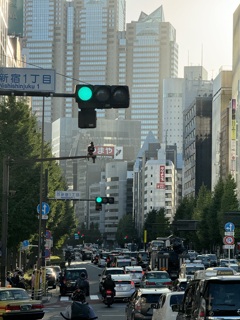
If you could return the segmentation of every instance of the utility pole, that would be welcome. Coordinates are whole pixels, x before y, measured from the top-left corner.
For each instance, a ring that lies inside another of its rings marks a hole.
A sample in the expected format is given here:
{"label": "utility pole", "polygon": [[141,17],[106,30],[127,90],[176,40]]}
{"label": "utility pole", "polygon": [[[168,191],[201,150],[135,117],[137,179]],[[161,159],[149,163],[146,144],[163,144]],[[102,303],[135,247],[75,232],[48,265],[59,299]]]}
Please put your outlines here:
{"label": "utility pole", "polygon": [[9,161],[8,157],[4,157],[3,160],[3,170],[2,201],[2,226],[1,247],[1,287],[5,286],[7,267],[7,247],[8,225],[8,207],[9,185]]}

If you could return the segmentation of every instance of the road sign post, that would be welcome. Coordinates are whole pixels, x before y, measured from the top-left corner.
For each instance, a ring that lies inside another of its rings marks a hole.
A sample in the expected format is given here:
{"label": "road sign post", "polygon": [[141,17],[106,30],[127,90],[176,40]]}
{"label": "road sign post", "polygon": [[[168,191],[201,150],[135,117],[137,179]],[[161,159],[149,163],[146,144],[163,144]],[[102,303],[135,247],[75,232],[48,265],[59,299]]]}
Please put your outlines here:
{"label": "road sign post", "polygon": [[231,222],[227,222],[224,227],[225,229],[225,237],[223,239],[223,245],[224,243],[223,249],[227,249],[228,251],[228,259],[230,262],[230,252],[231,248],[233,250],[235,246],[234,243],[235,242],[234,235],[235,225]]}

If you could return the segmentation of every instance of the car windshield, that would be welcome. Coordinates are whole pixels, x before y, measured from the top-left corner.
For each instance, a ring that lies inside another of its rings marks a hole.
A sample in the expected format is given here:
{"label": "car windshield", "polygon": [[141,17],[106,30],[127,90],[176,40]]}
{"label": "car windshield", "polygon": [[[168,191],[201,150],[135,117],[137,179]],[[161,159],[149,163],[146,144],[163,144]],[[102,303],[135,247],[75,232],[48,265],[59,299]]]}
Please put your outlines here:
{"label": "car windshield", "polygon": [[160,279],[169,279],[169,277],[167,273],[158,272],[160,273],[155,272],[157,273],[147,273],[146,275],[146,279],[153,279],[151,278]]}
{"label": "car windshield", "polygon": [[0,301],[11,300],[30,300],[30,298],[25,290],[3,290],[5,291],[0,291]]}
{"label": "car windshield", "polygon": [[212,310],[216,305],[216,307],[220,305],[225,308],[226,306],[226,309],[230,307],[235,309],[240,309],[240,281],[224,281],[224,283],[222,282],[215,282],[209,283],[208,289],[204,294],[204,298],[206,299],[207,305],[208,310]]}
{"label": "car windshield", "polygon": [[124,270],[114,269],[110,270],[106,270],[106,271],[105,275],[110,274],[124,274]]}
{"label": "car windshield", "polygon": [[162,294],[160,293],[158,294],[143,294],[142,297],[146,302],[147,303],[157,303]]}
{"label": "car windshield", "polygon": [[52,266],[54,267],[50,267],[57,273],[61,272],[61,270],[59,266]]}
{"label": "car windshield", "polygon": [[129,266],[131,262],[129,261],[118,261],[117,263],[118,267],[122,267]]}
{"label": "car windshield", "polygon": [[186,267],[186,273],[189,275],[194,275],[195,271],[202,270],[204,270],[204,267],[198,266],[194,267]]}
{"label": "car windshield", "polygon": [[77,271],[78,270],[74,271],[67,270],[65,274],[66,279],[69,280],[76,280],[80,278],[80,275],[83,271],[86,275],[87,278],[87,274],[86,271],[83,270]]}
{"label": "car windshield", "polygon": [[177,295],[172,295],[170,298],[170,306],[172,306],[174,304],[181,304],[182,300],[183,300],[183,296],[185,295],[181,294],[181,295],[179,294]]}

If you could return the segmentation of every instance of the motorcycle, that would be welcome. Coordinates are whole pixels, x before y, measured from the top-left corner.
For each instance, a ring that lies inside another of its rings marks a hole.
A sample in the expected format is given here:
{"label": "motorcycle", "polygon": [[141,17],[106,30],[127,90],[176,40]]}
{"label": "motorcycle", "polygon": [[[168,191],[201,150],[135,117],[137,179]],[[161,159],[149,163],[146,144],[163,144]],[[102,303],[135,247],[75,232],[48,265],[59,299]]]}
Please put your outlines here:
{"label": "motorcycle", "polygon": [[105,295],[103,298],[103,303],[109,307],[113,304],[114,300],[114,292],[111,290],[106,290]]}

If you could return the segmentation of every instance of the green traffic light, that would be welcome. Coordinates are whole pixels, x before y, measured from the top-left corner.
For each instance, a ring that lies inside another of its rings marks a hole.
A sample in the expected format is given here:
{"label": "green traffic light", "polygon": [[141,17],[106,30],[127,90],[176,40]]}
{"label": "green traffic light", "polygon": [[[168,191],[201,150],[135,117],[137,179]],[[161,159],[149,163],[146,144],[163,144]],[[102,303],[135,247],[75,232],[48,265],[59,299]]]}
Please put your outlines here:
{"label": "green traffic light", "polygon": [[102,197],[96,197],[95,200],[97,203],[102,203]]}
{"label": "green traffic light", "polygon": [[91,99],[93,95],[93,93],[91,89],[92,88],[86,87],[88,86],[84,86],[80,88],[77,93],[78,97],[83,101],[87,101]]}

